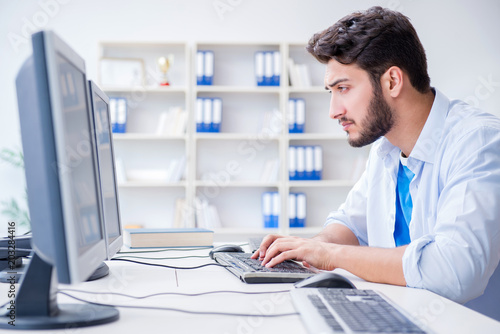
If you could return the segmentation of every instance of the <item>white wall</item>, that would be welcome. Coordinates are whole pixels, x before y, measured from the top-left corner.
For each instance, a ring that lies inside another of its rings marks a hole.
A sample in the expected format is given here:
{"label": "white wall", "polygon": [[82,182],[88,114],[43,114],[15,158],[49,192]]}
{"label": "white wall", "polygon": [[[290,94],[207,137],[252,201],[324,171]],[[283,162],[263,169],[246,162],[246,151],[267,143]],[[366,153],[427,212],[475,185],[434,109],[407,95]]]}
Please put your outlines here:
{"label": "white wall", "polygon": [[[500,115],[500,19],[500,2],[496,0],[444,0],[440,1],[424,0],[384,0],[380,1],[358,0],[189,0],[145,0],[141,1],[119,0],[60,0],[16,1],[0,0],[0,120],[0,148],[21,148],[16,95],[14,84],[15,75],[24,60],[32,51],[26,34],[41,29],[53,29],[85,59],[89,78],[95,80],[98,54],[97,45],[100,40],[164,41],[199,42],[233,41],[306,42],[312,34],[329,26],[345,15],[355,10],[364,9],[376,4],[401,11],[411,18],[427,52],[432,84],[450,97],[463,99],[478,104],[487,111]],[[0,202],[11,197],[23,198],[25,184],[23,173],[0,163]],[[7,218],[0,214],[0,235],[5,234]],[[215,5],[225,8],[225,12],[217,12]]]}

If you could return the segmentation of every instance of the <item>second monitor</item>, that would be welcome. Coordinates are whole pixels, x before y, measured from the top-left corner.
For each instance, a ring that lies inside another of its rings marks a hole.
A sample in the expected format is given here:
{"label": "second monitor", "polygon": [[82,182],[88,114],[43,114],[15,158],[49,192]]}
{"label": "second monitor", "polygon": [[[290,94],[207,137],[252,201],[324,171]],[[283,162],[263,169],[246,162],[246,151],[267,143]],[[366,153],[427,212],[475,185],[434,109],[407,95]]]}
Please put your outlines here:
{"label": "second monitor", "polygon": [[92,110],[92,114],[94,122],[94,133],[96,146],[98,167],[98,176],[100,180],[101,210],[105,225],[107,249],[107,258],[110,259],[119,251],[123,244],[122,230],[120,218],[119,204],[115,168],[114,154],[109,111],[109,99],[105,93],[91,80],[89,80],[89,89],[91,100]]}

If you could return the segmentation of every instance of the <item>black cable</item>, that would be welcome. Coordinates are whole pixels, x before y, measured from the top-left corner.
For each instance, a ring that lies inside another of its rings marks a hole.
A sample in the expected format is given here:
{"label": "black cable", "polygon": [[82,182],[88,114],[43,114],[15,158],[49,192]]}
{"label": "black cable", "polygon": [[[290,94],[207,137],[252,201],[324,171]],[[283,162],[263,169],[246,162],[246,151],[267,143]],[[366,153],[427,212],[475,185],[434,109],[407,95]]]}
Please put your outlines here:
{"label": "black cable", "polygon": [[163,267],[173,269],[183,269],[181,270],[197,269],[202,268],[208,266],[216,266],[223,267],[225,268],[230,266],[226,266],[216,263],[212,263],[204,264],[199,266],[191,267],[181,267],[171,266],[159,264],[148,263],[137,261],[125,259],[117,258],[113,258],[110,260],[115,261],[123,261],[146,265],[153,266]]}
{"label": "black cable", "polygon": [[251,314],[235,313],[215,312],[193,311],[181,309],[172,308],[164,307],[142,306],[120,305],[100,303],[88,301],[74,296],[64,292],[60,291],[60,293],[65,295],[76,300],[90,304],[102,306],[113,307],[129,308],[134,309],[139,309],[158,310],[171,311],[184,313],[202,315],[218,315],[229,316],[252,317],[264,317],[268,318],[289,316],[296,315],[300,314],[296,312],[292,313],[274,314]]}
{"label": "black cable", "polygon": [[123,255],[125,256],[113,257],[113,259],[133,258],[142,259],[161,260],[174,260],[178,259],[195,258],[209,258],[209,256],[208,255],[202,256],[191,256],[171,257],[158,258],[150,257],[142,257],[127,255]]}
{"label": "black cable", "polygon": [[57,291],[62,293],[67,291],[74,292],[90,294],[101,295],[113,295],[125,297],[135,299],[145,299],[158,296],[167,295],[174,295],[179,296],[194,297],[212,294],[230,293],[237,294],[242,294],[255,295],[262,294],[283,293],[287,293],[291,290],[266,291],[249,292],[243,291],[236,291],[226,290],[212,291],[197,293],[190,294],[186,293],[168,292],[157,293],[149,295],[141,296],[134,296],[121,293],[111,292],[95,292],[73,289],[61,289]]}

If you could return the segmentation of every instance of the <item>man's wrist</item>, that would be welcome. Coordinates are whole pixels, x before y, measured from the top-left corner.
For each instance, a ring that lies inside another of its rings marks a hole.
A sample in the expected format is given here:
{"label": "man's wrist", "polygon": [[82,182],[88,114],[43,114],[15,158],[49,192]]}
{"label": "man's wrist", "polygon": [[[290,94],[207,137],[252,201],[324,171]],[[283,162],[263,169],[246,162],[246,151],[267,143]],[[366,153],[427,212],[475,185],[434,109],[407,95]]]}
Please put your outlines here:
{"label": "man's wrist", "polygon": [[325,269],[330,271],[340,267],[339,259],[340,260],[341,260],[341,256],[340,254],[344,245],[337,244],[333,243],[325,243],[326,250],[325,248],[326,260],[324,266]]}

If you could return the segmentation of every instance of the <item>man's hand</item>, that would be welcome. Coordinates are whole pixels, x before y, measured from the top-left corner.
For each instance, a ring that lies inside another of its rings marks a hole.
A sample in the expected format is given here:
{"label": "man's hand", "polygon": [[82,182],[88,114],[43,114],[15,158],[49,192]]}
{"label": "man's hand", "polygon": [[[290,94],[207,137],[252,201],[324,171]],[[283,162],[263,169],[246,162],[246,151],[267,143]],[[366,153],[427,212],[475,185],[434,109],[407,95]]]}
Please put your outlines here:
{"label": "man's hand", "polygon": [[259,249],[252,256],[253,259],[258,258],[262,260],[262,264],[268,267],[272,267],[286,260],[294,259],[292,260],[302,261],[305,266],[312,266],[318,269],[331,270],[335,269],[332,262],[334,248],[336,245],[318,241],[313,239],[307,239],[296,237],[286,237],[278,235],[269,235],[264,238]]}
{"label": "man's hand", "polygon": [[[302,260],[304,265],[308,266],[310,264],[314,266],[319,265],[317,268],[325,269],[326,267],[335,269],[331,262],[332,258],[325,260],[327,249],[331,251],[336,246],[333,244],[355,245],[359,245],[357,238],[347,227],[339,224],[331,224],[323,229],[319,234],[312,238],[308,239],[293,237],[286,237],[274,234],[265,236],[259,248],[251,257],[255,259],[265,260],[263,263],[264,265],[270,263],[269,266],[273,266],[288,259]],[[285,252],[288,255],[283,255],[275,260],[273,258]],[[272,248],[272,255],[267,255],[270,248]],[[312,262],[310,263],[305,259],[307,258]],[[297,250],[296,247],[302,247]],[[278,241],[276,245],[273,244]]]}
{"label": "man's hand", "polygon": [[360,246],[353,233],[343,225],[333,224],[326,227],[320,234],[310,239],[295,237],[287,237],[279,235],[269,235],[264,238],[258,250],[251,257],[262,260],[262,264],[268,267],[272,267],[288,259],[302,261],[305,266],[312,266],[318,269],[327,270],[332,270],[336,268],[342,268],[367,281],[406,286],[402,265],[402,258],[407,246],[403,246],[395,248],[383,248]]}

